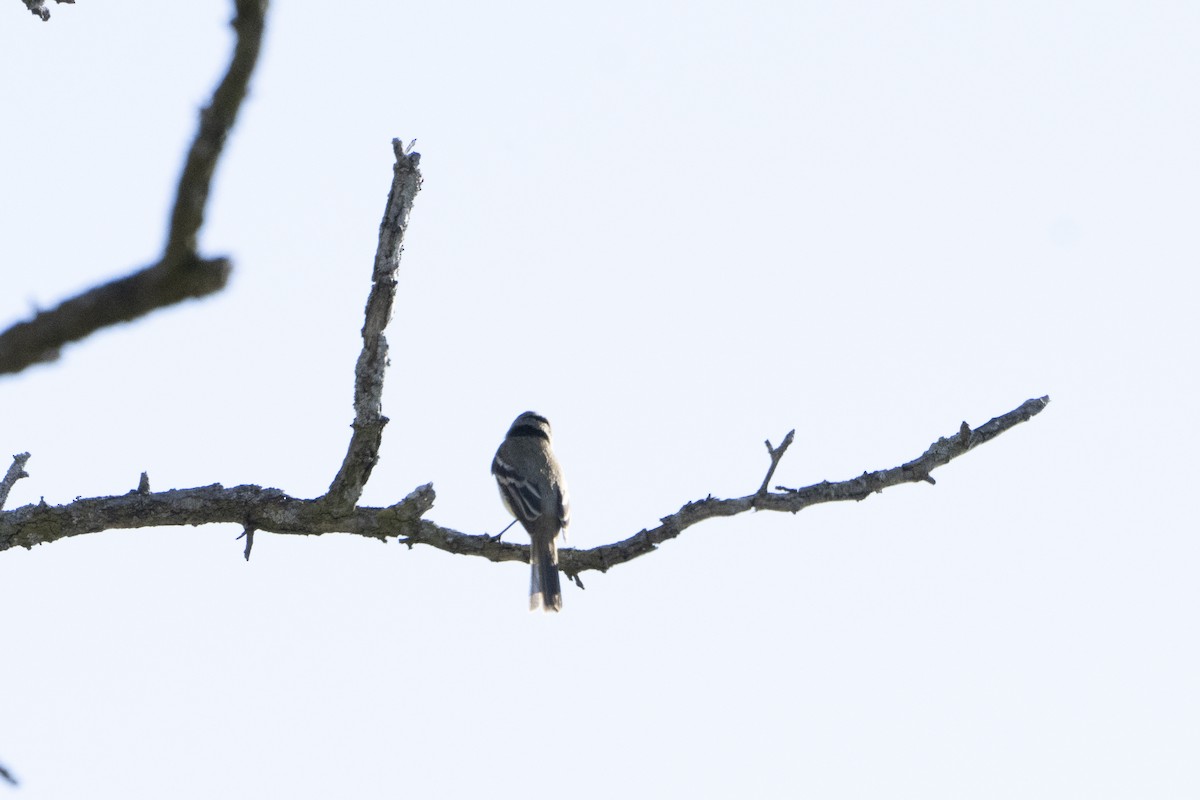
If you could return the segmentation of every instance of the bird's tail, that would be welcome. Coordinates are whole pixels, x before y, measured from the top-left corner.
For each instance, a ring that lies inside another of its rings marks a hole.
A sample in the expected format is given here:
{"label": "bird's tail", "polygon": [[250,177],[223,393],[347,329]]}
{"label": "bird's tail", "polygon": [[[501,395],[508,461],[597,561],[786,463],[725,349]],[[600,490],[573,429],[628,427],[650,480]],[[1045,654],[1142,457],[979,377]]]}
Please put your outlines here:
{"label": "bird's tail", "polygon": [[558,567],[557,546],[554,538],[534,537],[531,542],[530,610],[560,611],[562,606],[562,597]]}

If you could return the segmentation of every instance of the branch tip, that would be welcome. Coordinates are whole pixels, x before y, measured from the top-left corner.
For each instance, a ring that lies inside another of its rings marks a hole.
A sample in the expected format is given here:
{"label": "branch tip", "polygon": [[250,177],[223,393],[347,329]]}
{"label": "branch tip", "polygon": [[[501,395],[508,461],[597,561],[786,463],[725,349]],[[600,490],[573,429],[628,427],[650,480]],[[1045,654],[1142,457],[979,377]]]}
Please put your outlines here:
{"label": "branch tip", "polygon": [[[732,516],[751,510],[768,510],[795,513],[809,506],[820,503],[851,500],[860,501],[891,486],[916,482],[936,483],[929,472],[1039,413],[1049,401],[1048,397],[1027,401],[1017,408],[992,420],[969,433],[970,447],[963,447],[959,440],[963,427],[953,436],[939,439],[917,458],[898,467],[870,472],[839,482],[824,481],[805,487],[793,489],[780,485],[775,487],[778,493],[759,492],[745,497],[726,499],[708,499],[704,504],[694,503],[686,505],[675,514],[662,518],[660,526],[652,530],[644,530],[620,542],[583,551],[565,549],[560,552],[560,568],[567,573],[578,573],[591,569],[601,571],[651,552],[661,543],[676,537],[690,526],[711,518]],[[768,447],[774,466],[791,438],[790,434],[778,448]]]}
{"label": "branch tip", "polygon": [[13,462],[0,482],[0,509],[2,509],[7,501],[8,496],[16,482],[23,478],[30,477],[24,468],[31,455],[28,451],[13,455]]}

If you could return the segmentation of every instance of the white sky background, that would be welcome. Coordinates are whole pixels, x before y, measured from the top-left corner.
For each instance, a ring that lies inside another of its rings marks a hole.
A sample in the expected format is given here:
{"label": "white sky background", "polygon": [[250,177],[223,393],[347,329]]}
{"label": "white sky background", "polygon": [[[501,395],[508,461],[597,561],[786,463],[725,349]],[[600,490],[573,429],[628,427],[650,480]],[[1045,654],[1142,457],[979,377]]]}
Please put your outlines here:
{"label": "white sky background", "polygon": [[[343,536],[259,536],[248,565],[234,526],[108,532],[0,555],[0,760],[24,781],[16,798],[247,797],[1182,797],[1200,794],[1200,594],[1195,492],[1200,181],[1200,11],[1191,3],[708,3],[491,3],[275,3],[259,71],[217,176],[201,251],[236,260],[228,291],[90,338],[53,364],[0,380],[0,454],[34,454],[7,507],[129,492],[146,469],[154,489],[254,482],[309,497],[325,490],[348,444],[354,362],[378,225],[391,176],[391,137],[417,138],[426,182],[411,219],[393,324],[383,454],[362,502],[386,505],[430,480],[439,494],[430,519],[467,532],[494,532],[508,522],[487,466],[512,417],[530,407],[550,417],[574,499],[570,545],[589,547],[628,537],[693,498],[750,494],[768,466],[763,440],[798,434],[774,481],[791,487],[900,464],[942,437],[1049,393],[1044,414],[935,473],[939,484],[898,487],[863,502],[704,523],[650,555],[567,589],[560,616],[526,612],[527,568]],[[230,2],[54,5],[45,25],[12,0],[0,6],[0,326],[156,258],[196,113],[228,61]]]}

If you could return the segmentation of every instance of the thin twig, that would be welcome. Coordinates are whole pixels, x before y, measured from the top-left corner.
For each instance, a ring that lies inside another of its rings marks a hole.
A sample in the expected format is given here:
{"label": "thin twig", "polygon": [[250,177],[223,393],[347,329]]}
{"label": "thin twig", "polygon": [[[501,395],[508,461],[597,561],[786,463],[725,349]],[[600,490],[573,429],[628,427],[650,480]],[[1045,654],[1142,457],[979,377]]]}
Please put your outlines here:
{"label": "thin twig", "polygon": [[414,527],[433,505],[435,494],[431,485],[420,486],[401,501],[386,508],[361,507],[348,510],[335,509],[317,500],[294,498],[277,489],[248,485],[229,487],[217,485],[142,494],[133,491],[122,495],[78,499],[66,505],[52,506],[43,502],[0,512],[0,551],[19,546],[28,548],[74,536],[110,530],[219,523],[230,523],[278,534],[312,535],[345,532],[379,540],[411,536],[434,541],[444,538],[485,539],[490,537],[469,537],[452,531],[424,533]]}
{"label": "thin twig", "polygon": [[769,439],[764,442],[771,461],[768,470],[756,495],[761,496],[768,494],[768,485],[775,472],[782,457],[794,439],[795,430],[793,429],[787,433],[784,439],[778,448],[773,448]]}
{"label": "thin twig", "polygon": [[236,0],[237,14],[232,25],[238,36],[229,68],[209,103],[200,113],[200,123],[180,178],[163,255],[158,263],[83,292],[0,333],[0,374],[19,372],[32,364],[56,360],[63,345],[83,339],[102,328],[136,319],[157,309],[214,293],[224,288],[232,267],[228,258],[201,258],[196,251],[197,236],[203,221],[214,171],[243,99],[260,50],[267,0]]}
{"label": "thin twig", "polygon": [[390,320],[396,292],[396,278],[408,221],[415,198],[421,187],[422,177],[419,169],[420,153],[408,152],[397,138],[392,142],[395,159],[393,179],[381,224],[372,277],[372,285],[365,308],[365,319],[362,331],[363,346],[356,364],[354,398],[355,418],[352,424],[353,433],[346,455],[324,498],[335,508],[350,509],[356,504],[377,461],[384,427],[388,420],[382,413],[382,396],[388,349],[384,330]]}
{"label": "thin twig", "polygon": [[244,528],[243,533],[237,537],[238,539],[245,538],[246,542],[244,549],[244,559],[249,562],[253,546],[256,529],[253,525],[247,524]]}
{"label": "thin twig", "polygon": [[0,509],[2,509],[7,501],[8,496],[15,483],[22,478],[28,477],[28,473],[24,471],[24,466],[32,455],[29,452],[13,455],[13,461],[6,473],[3,479],[0,479]]}

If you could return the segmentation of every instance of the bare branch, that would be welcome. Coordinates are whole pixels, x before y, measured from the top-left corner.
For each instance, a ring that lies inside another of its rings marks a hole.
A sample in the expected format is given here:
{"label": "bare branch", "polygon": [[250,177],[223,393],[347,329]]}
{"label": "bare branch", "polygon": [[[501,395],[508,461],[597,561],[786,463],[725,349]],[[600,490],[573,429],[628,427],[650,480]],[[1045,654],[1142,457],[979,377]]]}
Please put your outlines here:
{"label": "bare branch", "polygon": [[661,525],[651,530],[644,530],[624,541],[583,551],[560,549],[560,569],[568,574],[590,570],[602,571],[657,549],[658,544],[678,536],[686,529],[706,519],[733,516],[752,509],[795,513],[809,506],[827,502],[863,499],[886,488],[904,483],[928,481],[929,472],[1041,412],[1049,402],[1049,396],[1028,400],[1016,409],[993,419],[973,432],[964,423],[957,434],[937,440],[920,457],[895,468],[866,473],[856,478],[836,483],[825,482],[798,489],[777,486],[778,492],[732,499],[719,499],[711,497],[685,504],[678,512],[661,519]]}
{"label": "bare branch", "polygon": [[[342,532],[383,540],[394,537],[408,546],[423,544],[457,554],[478,556],[494,561],[529,561],[529,546],[502,542],[492,536],[463,534],[421,518],[432,507],[435,495],[431,485],[420,486],[397,504],[386,508],[337,509],[321,500],[295,499],[278,490],[249,485],[226,489],[220,485],[148,494],[134,490],[123,496],[81,499],[63,506],[32,505],[0,513],[0,550],[52,542],[67,537],[111,529],[218,523],[234,523],[272,533],[309,535]],[[733,516],[753,509],[794,512],[819,503],[863,499],[890,486],[927,480],[929,472],[1043,411],[1050,398],[1033,399],[973,431],[962,427],[955,435],[937,440],[919,457],[900,466],[869,473],[838,483],[825,482],[793,490],[776,486],[777,491],[730,499],[707,498],[684,505],[678,512],[663,518],[661,526],[640,532],[623,541],[586,550],[560,549],[560,569],[571,579],[588,570],[604,571],[657,549],[657,545],[680,535],[684,530],[706,519]],[[785,443],[770,452],[781,457]]]}
{"label": "bare branch", "polygon": [[[27,7],[34,15],[39,17],[43,21],[48,21],[50,17],[50,11],[44,7],[45,0],[22,0]],[[76,0],[56,0],[57,3],[73,4]]]}
{"label": "bare branch", "polygon": [[91,289],[27,320],[16,324],[0,335],[0,374],[19,372],[30,365],[57,359],[62,346],[84,338],[102,328],[136,319],[156,309],[215,293],[224,287],[232,267],[228,258],[201,258],[196,251],[197,234],[202,224],[214,170],[247,89],[248,82],[259,54],[267,0],[237,0],[237,15],[232,24],[238,38],[228,72],[215,90],[211,103],[200,112],[200,124],[181,175],[163,256],[158,263]]}
{"label": "bare branch", "polygon": [[15,777],[0,763],[0,778],[14,786],[20,785]]}
{"label": "bare branch", "polygon": [[391,317],[396,291],[396,278],[409,216],[416,196],[421,187],[420,154],[407,151],[397,138],[392,143],[395,156],[394,176],[382,220],[362,332],[363,346],[356,365],[355,378],[353,434],[346,456],[326,495],[326,501],[338,508],[351,508],[356,504],[377,461],[384,427],[388,421],[381,410],[384,375],[388,362],[388,347],[384,331]]}
{"label": "bare branch", "polygon": [[0,480],[0,509],[2,509],[7,500],[9,494],[16,482],[22,478],[28,477],[28,473],[24,471],[24,466],[31,456],[29,452],[13,455],[13,462],[2,480]]}

